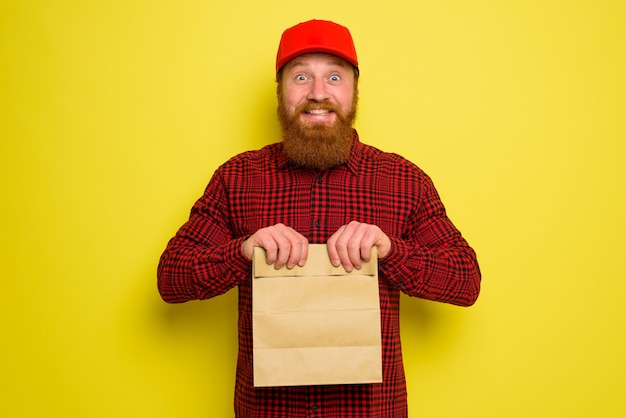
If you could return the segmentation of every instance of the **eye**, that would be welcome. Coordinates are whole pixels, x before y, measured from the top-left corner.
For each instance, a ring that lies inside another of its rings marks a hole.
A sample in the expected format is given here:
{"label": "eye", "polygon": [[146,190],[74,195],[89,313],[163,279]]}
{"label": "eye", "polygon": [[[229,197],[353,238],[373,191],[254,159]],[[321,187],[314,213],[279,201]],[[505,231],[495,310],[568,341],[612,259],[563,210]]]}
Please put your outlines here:
{"label": "eye", "polygon": [[341,79],[342,78],[338,75],[333,75],[329,77],[330,81],[333,82],[339,82]]}
{"label": "eye", "polygon": [[307,81],[307,76],[304,74],[297,74],[294,78],[295,81],[299,83]]}

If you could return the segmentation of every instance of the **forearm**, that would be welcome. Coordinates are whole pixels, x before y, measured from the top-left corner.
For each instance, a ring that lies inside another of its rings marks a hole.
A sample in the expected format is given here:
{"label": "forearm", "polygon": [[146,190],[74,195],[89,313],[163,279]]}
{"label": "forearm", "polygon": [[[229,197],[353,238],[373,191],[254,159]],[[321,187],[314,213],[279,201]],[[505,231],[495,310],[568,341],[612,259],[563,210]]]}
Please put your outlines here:
{"label": "forearm", "polygon": [[470,306],[475,302],[479,294],[481,281],[481,275],[475,253],[460,236],[455,242],[434,248],[430,248],[420,245],[413,245],[396,238],[392,238],[392,249],[388,256],[380,261],[381,274],[397,286],[407,295],[462,306]]}
{"label": "forearm", "polygon": [[179,303],[191,300],[207,299],[224,293],[248,278],[250,271],[250,263],[241,252],[242,239],[229,240],[226,244],[209,247],[192,242],[178,235],[172,239],[161,257],[157,273],[158,281],[158,289],[164,301],[171,303]]}

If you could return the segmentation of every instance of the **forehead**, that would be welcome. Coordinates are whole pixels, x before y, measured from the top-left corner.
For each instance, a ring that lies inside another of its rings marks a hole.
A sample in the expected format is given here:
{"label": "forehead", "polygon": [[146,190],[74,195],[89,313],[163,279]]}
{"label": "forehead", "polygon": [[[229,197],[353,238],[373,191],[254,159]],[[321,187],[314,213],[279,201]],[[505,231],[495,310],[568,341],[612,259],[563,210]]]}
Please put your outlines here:
{"label": "forehead", "polygon": [[288,72],[293,69],[299,69],[305,67],[311,67],[319,65],[324,65],[330,67],[335,67],[349,70],[353,66],[345,60],[337,56],[325,53],[308,53],[299,56],[293,59],[286,64],[285,68]]}

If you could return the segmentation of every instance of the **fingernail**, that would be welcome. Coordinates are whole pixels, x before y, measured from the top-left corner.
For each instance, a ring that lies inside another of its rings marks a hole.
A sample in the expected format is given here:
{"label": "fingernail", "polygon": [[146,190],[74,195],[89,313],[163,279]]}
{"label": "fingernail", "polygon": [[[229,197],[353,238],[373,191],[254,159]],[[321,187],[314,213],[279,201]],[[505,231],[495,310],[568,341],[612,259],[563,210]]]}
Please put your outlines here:
{"label": "fingernail", "polygon": [[334,267],[338,267],[340,264],[340,260],[331,260],[331,262]]}

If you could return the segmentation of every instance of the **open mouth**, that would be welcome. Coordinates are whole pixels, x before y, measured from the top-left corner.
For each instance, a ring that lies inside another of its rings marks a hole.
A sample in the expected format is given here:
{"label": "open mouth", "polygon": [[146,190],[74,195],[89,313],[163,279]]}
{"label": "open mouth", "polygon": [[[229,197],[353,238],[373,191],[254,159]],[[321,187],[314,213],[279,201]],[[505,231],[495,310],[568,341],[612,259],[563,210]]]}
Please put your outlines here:
{"label": "open mouth", "polygon": [[308,109],[310,110],[306,110],[304,113],[311,115],[316,115],[320,116],[327,115],[331,113],[331,110],[325,109]]}

